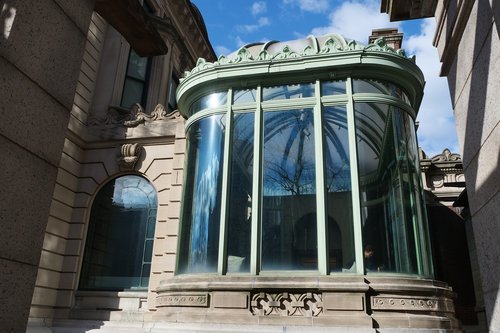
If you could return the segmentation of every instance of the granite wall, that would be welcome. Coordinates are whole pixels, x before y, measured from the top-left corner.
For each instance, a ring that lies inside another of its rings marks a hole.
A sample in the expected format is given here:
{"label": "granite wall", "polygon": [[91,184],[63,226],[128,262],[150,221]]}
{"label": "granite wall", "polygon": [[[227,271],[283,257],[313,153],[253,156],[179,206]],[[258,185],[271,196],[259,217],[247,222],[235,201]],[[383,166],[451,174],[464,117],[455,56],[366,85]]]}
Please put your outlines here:
{"label": "granite wall", "polygon": [[94,0],[43,0],[37,1],[1,0],[0,5],[0,112],[0,146],[3,152],[1,162],[0,183],[2,187],[0,194],[0,294],[2,298],[0,305],[0,331],[5,332],[24,332],[32,298],[39,260],[60,158],[73,100],[89,23],[93,8]]}

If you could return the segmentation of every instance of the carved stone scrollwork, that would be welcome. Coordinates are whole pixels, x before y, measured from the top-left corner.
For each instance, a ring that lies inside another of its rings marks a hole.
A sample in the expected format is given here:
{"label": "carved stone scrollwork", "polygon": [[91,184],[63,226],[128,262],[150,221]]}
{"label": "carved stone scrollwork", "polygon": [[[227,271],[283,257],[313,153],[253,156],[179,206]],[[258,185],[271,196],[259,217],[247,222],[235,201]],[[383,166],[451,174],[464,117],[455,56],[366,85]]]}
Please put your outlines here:
{"label": "carved stone scrollwork", "polygon": [[323,304],[321,294],[315,293],[309,293],[293,294],[285,292],[283,293],[273,294],[262,292],[253,295],[251,303],[251,311],[253,315],[270,316],[290,316],[313,317],[320,315],[323,311]]}
{"label": "carved stone scrollwork", "polygon": [[[168,113],[163,105],[158,104],[150,114],[145,113],[143,107],[139,103],[135,103],[129,110],[118,107],[110,106],[104,124],[107,125],[122,125],[126,127],[135,127],[141,124],[158,120],[162,120],[175,119],[180,117],[178,110]],[[94,119],[92,123],[94,125],[99,125],[99,121]]]}
{"label": "carved stone scrollwork", "polygon": [[122,144],[120,151],[120,156],[118,159],[118,163],[122,171],[129,171],[134,170],[136,164],[139,159],[142,149],[140,145],[136,143],[132,144]]}
{"label": "carved stone scrollwork", "polygon": [[453,153],[447,148],[445,149],[444,149],[442,153],[434,156],[434,157],[431,158],[432,162],[444,162],[461,161],[461,157],[459,154]]}

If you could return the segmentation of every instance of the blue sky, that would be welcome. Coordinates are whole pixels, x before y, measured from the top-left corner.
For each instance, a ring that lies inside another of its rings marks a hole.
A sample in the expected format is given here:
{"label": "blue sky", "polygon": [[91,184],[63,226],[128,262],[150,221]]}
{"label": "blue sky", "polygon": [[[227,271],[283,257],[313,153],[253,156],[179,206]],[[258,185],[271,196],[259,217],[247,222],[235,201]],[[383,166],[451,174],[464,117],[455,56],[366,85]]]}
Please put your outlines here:
{"label": "blue sky", "polygon": [[286,41],[305,37],[310,34],[319,35],[334,32],[366,44],[372,29],[391,27],[398,27],[404,34],[403,48],[410,54],[415,54],[419,65],[424,73],[426,80],[424,98],[418,115],[419,125],[418,133],[419,144],[429,157],[441,153],[444,148],[460,153],[457,141],[451,104],[446,79],[439,77],[440,64],[437,51],[432,45],[435,23],[434,18],[401,22],[389,22],[388,15],[380,13],[380,0],[353,0],[349,1],[323,0],[193,0],[203,15],[207,28],[210,40],[217,55],[228,54],[246,43],[273,40]]}

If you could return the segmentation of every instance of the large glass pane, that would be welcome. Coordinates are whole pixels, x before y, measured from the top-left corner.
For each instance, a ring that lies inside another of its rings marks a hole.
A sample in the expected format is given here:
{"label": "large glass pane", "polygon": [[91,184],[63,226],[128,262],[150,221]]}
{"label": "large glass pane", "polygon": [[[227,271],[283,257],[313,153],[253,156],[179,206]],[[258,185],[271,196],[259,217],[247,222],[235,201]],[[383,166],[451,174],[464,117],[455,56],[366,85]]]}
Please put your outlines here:
{"label": "large glass pane", "polygon": [[314,127],[312,108],[284,111],[267,112],[264,115],[263,189],[262,234],[262,270],[317,270],[317,242],[315,162]]}
{"label": "large glass pane", "polygon": [[229,273],[234,272],[248,272],[250,268],[249,264],[251,243],[250,245],[252,212],[251,210],[253,195],[252,191],[253,177],[254,122],[254,113],[234,114],[232,142],[231,171],[230,178],[230,192],[228,197],[230,198],[228,221],[227,250],[227,270]]}
{"label": "large glass pane", "polygon": [[326,194],[327,204],[327,230],[329,249],[329,261],[330,271],[354,271],[354,258],[355,258],[351,186],[350,163],[347,122],[347,112],[345,106],[337,106],[335,107],[326,107],[323,112],[323,125],[325,141],[324,147],[325,151],[324,155],[325,161],[325,176],[327,195]]}
{"label": "large glass pane", "polygon": [[384,104],[366,103],[356,103],[355,119],[358,153],[359,179],[365,267],[366,272],[375,272],[379,271],[415,274],[419,273],[418,264],[420,253],[418,230],[422,222],[415,213],[417,203],[412,193],[408,171],[408,163],[406,142],[408,126],[405,114],[396,108]]}
{"label": "large glass pane", "polygon": [[156,220],[156,192],[149,182],[140,176],[129,175],[115,179],[104,186],[97,195],[92,206],[89,228],[87,238],[80,282],[80,289],[89,290],[120,290],[137,287],[146,287],[150,272],[144,272],[142,265],[151,263],[151,251],[154,239],[147,240],[147,232],[154,234],[154,226],[148,226],[148,218]]}
{"label": "large glass pane", "polygon": [[315,93],[313,83],[301,83],[303,84],[298,84],[267,87],[263,88],[263,101],[274,100],[286,99],[301,98],[310,97],[314,97]]}
{"label": "large glass pane", "polygon": [[183,209],[181,222],[180,247],[178,269],[178,273],[213,272],[217,271],[217,262],[222,191],[221,187],[222,179],[222,167],[224,143],[225,121],[225,115],[213,115],[195,122],[188,130],[186,136],[188,141],[187,152],[186,181],[184,191]]}

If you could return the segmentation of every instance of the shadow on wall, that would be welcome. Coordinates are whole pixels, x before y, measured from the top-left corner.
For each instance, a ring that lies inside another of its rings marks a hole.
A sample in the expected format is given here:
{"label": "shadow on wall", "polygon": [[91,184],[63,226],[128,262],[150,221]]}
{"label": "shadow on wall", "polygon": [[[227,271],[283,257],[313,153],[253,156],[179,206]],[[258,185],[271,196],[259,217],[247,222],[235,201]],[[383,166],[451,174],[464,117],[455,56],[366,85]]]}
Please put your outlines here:
{"label": "shadow on wall", "polygon": [[[500,231],[497,214],[499,205],[499,176],[498,161],[500,161],[500,153],[495,142],[499,124],[498,107],[499,100],[498,93],[494,88],[498,85],[498,58],[498,36],[500,32],[500,6],[499,2],[475,1],[461,44],[463,48],[472,49],[472,52],[456,52],[456,58],[447,75],[458,125],[463,137],[463,159],[471,212],[484,297],[486,316],[491,331],[500,329],[500,313],[498,296],[500,280],[500,266],[498,260],[500,253],[497,236]],[[467,32],[473,26],[473,36],[468,36]]]}
{"label": "shadow on wall", "polygon": [[436,278],[449,284],[453,289],[457,296],[454,302],[457,318],[461,321],[463,325],[476,325],[478,322],[476,311],[476,299],[473,286],[473,280],[465,227],[463,218],[455,213],[451,208],[441,204],[439,205],[427,207],[430,222],[429,226],[432,245]]}

